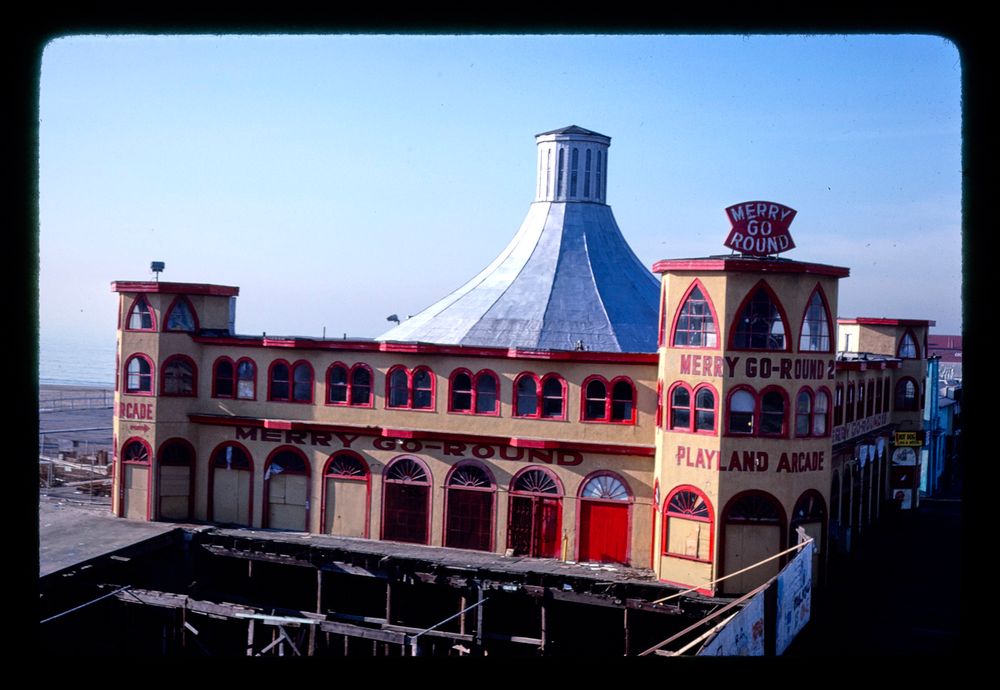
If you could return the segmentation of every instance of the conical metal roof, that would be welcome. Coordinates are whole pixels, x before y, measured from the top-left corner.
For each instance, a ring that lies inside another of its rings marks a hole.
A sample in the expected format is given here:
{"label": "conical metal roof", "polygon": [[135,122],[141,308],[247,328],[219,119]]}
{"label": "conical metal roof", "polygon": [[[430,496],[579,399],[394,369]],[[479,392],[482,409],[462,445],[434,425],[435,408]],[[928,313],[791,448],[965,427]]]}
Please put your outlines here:
{"label": "conical metal roof", "polygon": [[[499,256],[479,274],[448,296],[378,337],[381,341],[408,341],[488,347],[515,347],[572,350],[581,342],[585,350],[608,352],[655,352],[660,281],[636,258],[616,223],[610,207],[603,203],[606,178],[607,143],[593,141],[593,133],[574,126],[555,131],[572,136],[554,142],[550,136],[540,141],[538,194],[517,234]],[[552,160],[563,162],[556,171],[544,163]],[[574,143],[574,133],[589,137]],[[579,160],[575,171],[570,168],[572,158]]]}

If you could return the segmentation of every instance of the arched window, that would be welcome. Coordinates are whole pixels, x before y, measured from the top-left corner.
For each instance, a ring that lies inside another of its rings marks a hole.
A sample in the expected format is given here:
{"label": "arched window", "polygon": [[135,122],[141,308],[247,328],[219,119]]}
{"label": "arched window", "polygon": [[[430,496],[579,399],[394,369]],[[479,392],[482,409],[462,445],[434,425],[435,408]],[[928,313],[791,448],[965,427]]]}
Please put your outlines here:
{"label": "arched window", "polygon": [[558,375],[548,374],[542,380],[542,402],[541,409],[543,418],[558,419],[564,418],[565,400],[565,382]]}
{"label": "arched window", "polygon": [[196,396],[197,384],[197,373],[195,364],[189,357],[182,355],[175,355],[170,357],[163,363],[161,375],[161,394],[165,396],[192,397]]}
{"label": "arched window", "polygon": [[865,384],[863,381],[859,381],[857,385],[857,399],[856,418],[861,421],[865,416]]}
{"label": "arched window", "polygon": [[586,149],[583,191],[583,198],[590,198],[591,165],[592,159],[592,152],[590,148]]}
{"label": "arched window", "polygon": [[918,410],[918,392],[917,385],[914,379],[907,377],[902,379],[896,384],[895,407],[896,411],[914,411]]}
{"label": "arched window", "polygon": [[834,426],[842,426],[844,419],[844,388],[842,384],[836,384],[835,389],[834,418]]}
{"label": "arched window", "polygon": [[846,401],[846,413],[845,422],[848,423],[854,421],[855,409],[855,386],[854,382],[848,382],[846,392],[847,392]]}
{"label": "arched window", "polygon": [[912,330],[908,329],[900,340],[897,353],[897,357],[905,359],[920,359],[920,350]]}
{"label": "arched window", "polygon": [[472,461],[466,461],[454,466],[447,480],[447,499],[445,533],[445,547],[491,551],[493,546],[493,521],[496,485],[491,474],[479,464]]}
{"label": "arched window", "polygon": [[423,544],[429,543],[429,515],[430,483],[429,474],[421,464],[414,459],[405,456],[391,462],[386,471],[384,488],[385,494],[382,525],[382,539],[392,541]]}
{"label": "arched window", "polygon": [[578,165],[579,159],[579,149],[574,147],[572,150],[571,159],[570,191],[570,196],[577,196]]}
{"label": "arched window", "polygon": [[334,362],[327,370],[327,404],[366,407],[371,407],[371,372],[367,365],[359,362],[350,367],[341,362]]}
{"label": "arched window", "polygon": [[151,395],[153,391],[153,370],[151,360],[146,356],[141,354],[137,354],[130,357],[126,363],[126,379],[125,392],[131,394],[142,394]]}
{"label": "arched window", "polygon": [[716,348],[718,344],[716,324],[714,316],[714,309],[705,294],[699,281],[695,281],[690,288],[676,319],[671,340],[673,347],[702,348]]}
{"label": "arched window", "polygon": [[817,437],[825,437],[828,432],[829,394],[826,390],[817,390],[813,407],[812,426],[812,436]]}
{"label": "arched window", "polygon": [[887,376],[883,381],[884,412],[888,412],[890,407],[890,397],[891,382],[890,377]]}
{"label": "arched window", "polygon": [[696,389],[695,394],[695,431],[715,432],[715,393],[709,386],[704,385]]}
{"label": "arched window", "polygon": [[796,398],[795,429],[795,435],[798,437],[806,437],[810,436],[812,417],[813,400],[811,392],[808,388],[801,389]]}
{"label": "arched window", "polygon": [[272,363],[269,378],[269,392],[268,399],[275,401],[288,401],[290,398],[290,369],[288,363],[281,360]]}
{"label": "arched window", "polygon": [[564,172],[564,148],[558,148],[557,178],[556,197],[566,194],[563,186]]}
{"label": "arched window", "polygon": [[346,366],[338,362],[331,365],[328,370],[327,375],[327,403],[332,404],[347,405],[349,400],[348,391],[349,387],[348,380],[348,370]]}
{"label": "arched window", "polygon": [[389,373],[387,377],[388,387],[388,407],[406,408],[410,406],[409,389],[409,378],[407,370],[403,367],[394,367]]}
{"label": "arched window", "polygon": [[829,312],[821,289],[818,285],[813,292],[807,305],[802,324],[799,347],[799,351],[831,352],[831,332]]}
{"label": "arched window", "polygon": [[520,375],[515,382],[515,403],[514,416],[521,417],[537,417],[539,407],[538,403],[539,391],[539,385],[536,375],[529,373],[525,373]]}
{"label": "arched window", "polygon": [[760,436],[782,436],[786,435],[785,422],[785,396],[781,389],[774,389],[763,392],[761,396]]}
{"label": "arched window", "polygon": [[761,284],[744,301],[733,329],[732,349],[755,350],[787,350],[785,321],[775,299],[766,285]]}
{"label": "arched window", "polygon": [[247,400],[256,400],[256,367],[254,362],[247,358],[242,358],[236,363],[237,377],[237,398]]}
{"label": "arched window", "polygon": [[126,443],[123,449],[122,456],[122,462],[148,465],[151,461],[151,456],[149,448],[143,441],[138,440],[134,440]]}
{"label": "arched window", "polygon": [[595,185],[595,196],[597,200],[601,200],[602,194],[602,161],[603,155],[602,151],[598,150],[597,153],[596,176]]}
{"label": "arched window", "polygon": [[129,313],[127,320],[127,330],[138,331],[152,331],[156,330],[155,319],[153,311],[147,299],[143,294],[135,299]]}
{"label": "arched window", "polygon": [[695,560],[703,562],[711,562],[713,557],[713,513],[711,505],[704,493],[692,486],[682,486],[674,488],[664,502],[663,522],[664,526],[662,550],[663,555]]}
{"label": "arched window", "polygon": [[603,378],[599,377],[593,377],[586,382],[583,387],[584,393],[584,420],[601,421],[606,420],[608,391],[607,385]]}
{"label": "arched window", "polygon": [[387,407],[420,410],[430,410],[434,408],[434,387],[435,383],[433,373],[429,368],[421,366],[410,371],[400,364],[390,369],[387,376],[388,398]]}
{"label": "arched window", "polygon": [[670,396],[670,414],[669,429],[674,430],[689,431],[691,427],[691,393],[685,384],[678,384],[672,390]]}
{"label": "arched window", "polygon": [[885,398],[883,386],[883,380],[881,379],[876,380],[874,386],[874,410],[876,414],[880,414],[886,411],[884,408],[885,402]]}
{"label": "arched window", "polygon": [[635,389],[630,379],[623,378],[612,380],[612,397],[610,409],[610,421],[615,422],[630,423],[634,423],[635,405]]}
{"label": "arched window", "polygon": [[754,394],[748,389],[737,389],[729,396],[728,409],[728,434],[753,434],[755,426],[756,399]]}
{"label": "arched window", "polygon": [[474,375],[468,369],[459,369],[452,373],[451,382],[450,412],[468,414],[495,415],[499,414],[498,405],[498,380],[495,374],[487,370],[482,370]]}
{"label": "arched window", "polygon": [[821,551],[824,527],[826,520],[826,507],[821,495],[816,490],[807,490],[797,501],[793,510],[789,526],[789,544],[797,544],[797,527],[802,526],[808,535],[813,538],[815,546],[817,552]]}
{"label": "arched window", "polygon": [[198,330],[198,323],[196,313],[187,297],[179,295],[168,310],[165,322],[167,331],[194,332]]}
{"label": "arched window", "polygon": [[311,403],[313,399],[313,371],[311,365],[306,362],[298,362],[292,368],[293,389],[292,392],[292,402]]}
{"label": "arched window", "polygon": [[872,416],[875,411],[875,382],[873,379],[868,381],[867,385],[866,402],[866,416]]}
{"label": "arched window", "polygon": [[236,386],[235,381],[236,368],[232,360],[224,356],[217,359],[213,366],[213,389],[212,396],[216,398],[234,398]]}

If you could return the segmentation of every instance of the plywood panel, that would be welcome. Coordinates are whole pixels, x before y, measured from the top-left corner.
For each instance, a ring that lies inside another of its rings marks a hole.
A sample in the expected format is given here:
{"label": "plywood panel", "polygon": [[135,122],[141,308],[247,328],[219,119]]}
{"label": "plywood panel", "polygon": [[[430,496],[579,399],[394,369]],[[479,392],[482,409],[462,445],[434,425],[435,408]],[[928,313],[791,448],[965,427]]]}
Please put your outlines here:
{"label": "plywood panel", "polygon": [[269,500],[273,503],[285,503],[285,488],[287,475],[279,474],[270,476],[267,480],[268,484],[268,494]]}
{"label": "plywood panel", "polygon": [[188,516],[188,498],[185,496],[163,496],[160,501],[160,519],[169,520],[186,520]]}
{"label": "plywood panel", "polygon": [[[725,528],[725,574],[733,573],[780,552],[781,529],[777,525],[765,525],[728,524]],[[763,583],[780,571],[779,559],[775,559],[741,575],[732,578],[722,583],[722,590],[727,593],[739,593],[746,592]]]}
{"label": "plywood panel", "polygon": [[285,492],[284,503],[292,505],[305,506],[307,500],[308,490],[308,477],[301,475],[286,475],[285,480]]}
{"label": "plywood panel", "polygon": [[125,477],[126,485],[124,514],[126,518],[144,520],[147,516],[147,503],[148,467],[135,465],[125,465]]}
{"label": "plywood panel", "polygon": [[223,523],[249,525],[249,490],[251,475],[249,471],[216,469],[213,482],[213,521]]}
{"label": "plywood panel", "polygon": [[326,481],[326,500],[324,533],[352,537],[365,537],[365,529],[367,486],[366,482],[329,478]]}
{"label": "plywood panel", "polygon": [[269,504],[268,523],[268,527],[275,529],[294,530],[302,531],[305,527],[306,513],[304,506],[291,505],[285,504],[277,504],[273,502]]}
{"label": "plywood panel", "polygon": [[190,490],[190,469],[186,467],[169,466],[165,466],[160,469],[159,493],[161,497],[186,497]]}
{"label": "plywood panel", "polygon": [[709,559],[710,545],[711,525],[706,522],[695,521],[682,518],[670,517],[668,528],[668,553],[703,559]]}

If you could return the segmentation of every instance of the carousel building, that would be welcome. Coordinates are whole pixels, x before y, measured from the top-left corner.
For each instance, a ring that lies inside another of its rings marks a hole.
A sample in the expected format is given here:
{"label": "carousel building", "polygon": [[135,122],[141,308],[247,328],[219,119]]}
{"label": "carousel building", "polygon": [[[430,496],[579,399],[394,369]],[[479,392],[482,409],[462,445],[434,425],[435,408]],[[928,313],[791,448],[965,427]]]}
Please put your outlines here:
{"label": "carousel building", "polygon": [[925,388],[927,321],[876,319],[836,320],[838,285],[848,269],[776,258],[793,245],[786,230],[795,212],[776,203],[751,202],[730,208],[732,255],[661,261],[648,271],[629,248],[606,201],[609,137],[574,126],[537,135],[537,194],[517,234],[497,258],[463,287],[374,340],[336,340],[237,335],[235,325],[236,287],[168,282],[114,282],[119,301],[113,512],[132,519],[198,521],[576,561],[611,562],[653,571],[660,580],[724,593],[746,591],[778,570],[779,559],[714,587],[711,582],[788,548],[802,529],[816,540],[819,564],[833,547],[846,549],[894,496],[898,504],[913,505],[916,467],[907,465],[922,428],[920,401]]}

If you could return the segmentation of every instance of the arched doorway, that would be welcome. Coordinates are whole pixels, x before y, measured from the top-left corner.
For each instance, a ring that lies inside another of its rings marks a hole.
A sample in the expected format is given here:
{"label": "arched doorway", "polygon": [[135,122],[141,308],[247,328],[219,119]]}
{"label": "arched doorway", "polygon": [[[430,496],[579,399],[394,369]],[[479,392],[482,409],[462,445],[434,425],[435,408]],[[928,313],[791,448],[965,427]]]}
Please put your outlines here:
{"label": "arched doorway", "polygon": [[132,519],[146,520],[150,519],[149,510],[149,490],[152,453],[149,445],[142,439],[133,438],[126,441],[122,448],[122,474],[119,498],[120,502],[120,509],[119,516]]}
{"label": "arched doorway", "polygon": [[580,508],[578,536],[578,561],[628,563],[630,541],[629,536],[630,508],[633,497],[623,479],[610,472],[604,472],[594,475],[582,483],[580,493]]}
{"label": "arched doorway", "polygon": [[341,451],[330,456],[324,469],[323,485],[322,526],[323,533],[340,536],[368,538],[368,518],[370,511],[370,473],[366,462],[358,455],[350,451]]}
{"label": "arched doorway", "polygon": [[194,476],[193,472],[195,455],[193,447],[184,439],[171,439],[161,445],[157,460],[158,476],[157,484],[159,497],[157,515],[160,520],[190,521],[192,516],[192,501]]}
{"label": "arched doorway", "polygon": [[513,550],[513,555],[547,558],[558,558],[561,539],[561,506],[563,492],[556,477],[545,468],[529,467],[518,473],[511,482],[508,536],[507,547]]}
{"label": "arched doorway", "polygon": [[451,471],[447,479],[445,535],[445,546],[449,547],[487,551],[493,551],[494,515],[496,484],[491,472],[475,461],[468,460],[458,463]]}
{"label": "arched doorway", "polygon": [[873,474],[872,475],[873,466],[872,459],[869,455],[868,461],[862,471],[862,508],[860,520],[860,524],[867,526],[871,524],[871,509],[873,498],[872,480]]}
{"label": "arched doorway", "polygon": [[299,531],[308,531],[309,497],[309,482],[310,472],[308,460],[302,452],[295,447],[280,447],[271,453],[264,466],[263,515],[263,528]]}
{"label": "arched doorway", "polygon": [[826,550],[825,527],[827,518],[825,501],[818,491],[810,489],[804,492],[797,501],[793,510],[789,527],[789,544],[794,545],[798,541],[797,528],[801,526],[809,537],[814,540],[813,564],[813,575],[814,579],[818,578],[822,559],[821,555]]}
{"label": "arched doorway", "polygon": [[415,458],[404,456],[393,460],[387,468],[385,473],[382,527],[382,539],[392,541],[422,544],[429,544],[430,496],[431,475],[425,466]]}
{"label": "arched doorway", "polygon": [[829,530],[830,540],[835,550],[839,553],[843,546],[842,539],[842,533],[840,515],[840,505],[841,497],[840,476],[838,471],[834,470],[832,474],[830,493],[830,503],[831,513],[829,521]]}
{"label": "arched doorway", "polygon": [[238,443],[232,442],[218,446],[213,453],[209,479],[210,483],[208,519],[213,522],[245,526],[251,526],[253,492],[253,460],[248,450]]}
{"label": "arched doorway", "polygon": [[[738,494],[731,499],[723,512],[723,554],[722,574],[726,575],[744,569],[779,553],[785,549],[785,519],[783,510],[776,498],[764,492],[751,490]],[[779,572],[783,559],[773,559],[750,570],[722,582],[722,588],[725,593],[740,593],[747,592],[765,582]]]}

